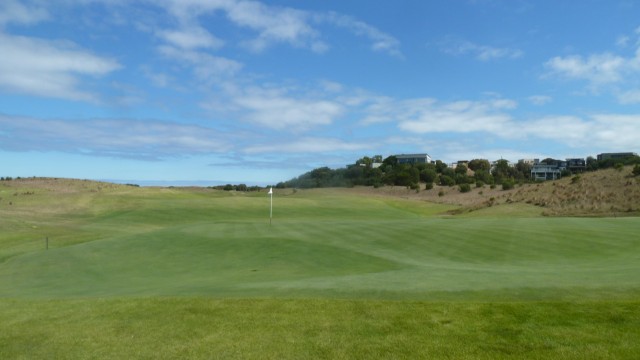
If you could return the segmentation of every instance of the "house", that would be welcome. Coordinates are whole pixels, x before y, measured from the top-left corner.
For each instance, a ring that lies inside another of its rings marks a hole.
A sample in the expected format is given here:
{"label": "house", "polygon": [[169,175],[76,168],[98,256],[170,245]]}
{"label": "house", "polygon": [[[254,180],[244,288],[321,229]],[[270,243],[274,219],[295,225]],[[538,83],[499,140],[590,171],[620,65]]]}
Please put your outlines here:
{"label": "house", "polygon": [[574,173],[579,172],[584,172],[586,169],[586,159],[582,158],[567,158],[566,161],[566,169]]}
{"label": "house", "polygon": [[543,163],[541,164],[539,163],[532,166],[531,173],[531,178],[536,181],[543,180],[541,181],[550,180],[555,180],[561,178],[561,165],[557,164],[548,165]]}
{"label": "house", "polygon": [[402,154],[398,155],[393,155],[397,158],[398,164],[408,164],[431,163],[431,157],[427,154]]}
{"label": "house", "polygon": [[638,154],[633,152],[625,152],[623,153],[602,153],[597,155],[597,160],[599,161],[611,159],[622,159],[635,156],[638,156]]}

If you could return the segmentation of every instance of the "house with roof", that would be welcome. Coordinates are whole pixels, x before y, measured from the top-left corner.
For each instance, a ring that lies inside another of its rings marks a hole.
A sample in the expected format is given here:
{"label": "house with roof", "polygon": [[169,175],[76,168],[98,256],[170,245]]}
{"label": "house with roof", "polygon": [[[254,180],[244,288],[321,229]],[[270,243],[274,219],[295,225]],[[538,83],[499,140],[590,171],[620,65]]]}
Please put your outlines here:
{"label": "house with roof", "polygon": [[560,164],[552,164],[548,165],[543,163],[539,163],[533,165],[531,169],[531,179],[538,181],[555,180],[560,178],[562,170]]}
{"label": "house with roof", "polygon": [[417,164],[424,163],[426,164],[431,163],[431,158],[428,154],[424,153],[426,154],[407,154],[393,155],[397,158],[398,164]]}
{"label": "house with roof", "polygon": [[597,160],[599,161],[611,159],[624,159],[630,157],[638,156],[638,154],[634,152],[621,152],[619,153],[602,153],[597,155]]}

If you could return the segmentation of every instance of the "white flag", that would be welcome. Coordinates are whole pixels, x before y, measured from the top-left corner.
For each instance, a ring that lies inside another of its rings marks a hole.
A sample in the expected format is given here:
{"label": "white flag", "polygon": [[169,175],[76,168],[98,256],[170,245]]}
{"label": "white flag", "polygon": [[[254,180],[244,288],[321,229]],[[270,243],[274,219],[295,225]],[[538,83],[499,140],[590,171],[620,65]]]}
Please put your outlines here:
{"label": "white flag", "polygon": [[272,188],[271,187],[268,193],[269,194],[273,194]]}

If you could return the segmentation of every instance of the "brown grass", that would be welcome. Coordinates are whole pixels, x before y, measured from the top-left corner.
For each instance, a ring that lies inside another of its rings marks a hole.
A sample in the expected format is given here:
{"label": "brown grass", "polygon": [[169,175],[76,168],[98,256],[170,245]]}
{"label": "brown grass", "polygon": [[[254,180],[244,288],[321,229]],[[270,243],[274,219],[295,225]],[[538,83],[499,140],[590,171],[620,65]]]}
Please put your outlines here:
{"label": "brown grass", "polygon": [[[430,190],[424,190],[424,184],[419,192],[402,187],[384,187],[377,189],[362,187],[355,188],[354,191],[359,193],[380,196],[389,196],[447,204],[458,205],[463,208],[458,212],[465,212],[477,210],[493,206],[516,203],[522,203],[534,205],[542,208],[545,216],[617,216],[640,215],[640,177],[632,177],[631,172],[632,167],[626,167],[621,171],[610,169],[581,174],[577,180],[572,177],[566,177],[560,180],[531,184],[518,185],[512,190],[503,191],[499,185],[493,190],[487,185],[481,188],[472,187],[471,192],[461,193],[457,187],[435,186]],[[439,196],[438,192],[443,192],[444,196]]]}
{"label": "brown grass", "polygon": [[[626,167],[621,171],[610,169],[581,174],[578,179],[574,177],[566,177],[559,180],[533,184],[516,185],[514,189],[503,191],[499,185],[492,189],[487,185],[477,189],[474,184],[470,192],[461,193],[458,187],[436,186],[426,191],[422,183],[420,191],[397,186],[385,186],[380,188],[364,187],[356,187],[348,191],[368,196],[396,197],[411,200],[422,201],[461,206],[460,212],[468,212],[495,206],[518,203],[534,205],[542,208],[544,216],[617,216],[640,215],[640,177],[634,177],[631,173],[632,167]],[[28,178],[0,182],[1,197],[0,203],[5,203],[15,199],[44,191],[50,193],[78,193],[127,190],[132,188],[123,185],[85,180],[50,178]],[[20,189],[20,193],[13,193],[11,188]]]}

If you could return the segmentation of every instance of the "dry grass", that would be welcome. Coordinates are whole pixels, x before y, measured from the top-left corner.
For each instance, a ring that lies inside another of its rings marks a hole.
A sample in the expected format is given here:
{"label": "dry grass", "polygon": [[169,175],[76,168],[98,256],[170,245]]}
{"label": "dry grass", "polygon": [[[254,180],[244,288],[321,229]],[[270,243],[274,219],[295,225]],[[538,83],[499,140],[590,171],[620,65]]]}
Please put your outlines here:
{"label": "dry grass", "polygon": [[[436,186],[426,191],[423,184],[420,191],[397,186],[387,186],[379,188],[365,187],[357,187],[345,191],[366,196],[389,197],[459,206],[454,213],[469,212],[495,206],[510,204],[527,204],[540,207],[546,216],[613,216],[640,215],[640,177],[633,177],[631,173],[632,167],[626,167],[620,171],[613,169],[585,173],[575,177],[567,177],[559,180],[533,184],[516,185],[514,189],[503,191],[499,185],[492,189],[487,185],[477,189],[474,185],[469,193],[461,193],[458,187]],[[28,178],[0,182],[0,207],[30,195],[46,193],[57,194],[108,192],[125,192],[132,190],[130,186],[95,181],[52,178]],[[290,195],[296,190],[280,190],[281,195]]]}
{"label": "dry grass", "polygon": [[486,185],[481,188],[472,187],[471,192],[461,193],[457,187],[435,186],[430,190],[422,190],[418,192],[402,187],[384,187],[377,189],[363,187],[355,188],[353,192],[374,196],[386,196],[462,206],[457,212],[468,212],[495,206],[518,203],[534,205],[540,207],[546,216],[615,216],[640,215],[640,177],[632,177],[631,172],[632,167],[626,167],[621,171],[610,169],[585,173],[575,177],[568,177],[555,181],[549,181],[541,183],[518,185],[512,190],[502,191],[500,185],[493,189]]}

